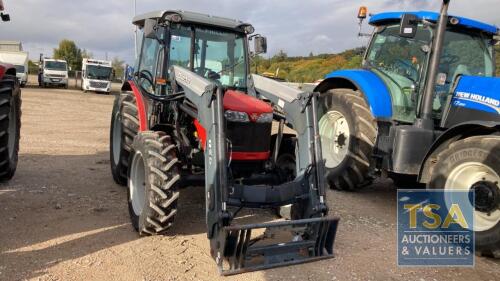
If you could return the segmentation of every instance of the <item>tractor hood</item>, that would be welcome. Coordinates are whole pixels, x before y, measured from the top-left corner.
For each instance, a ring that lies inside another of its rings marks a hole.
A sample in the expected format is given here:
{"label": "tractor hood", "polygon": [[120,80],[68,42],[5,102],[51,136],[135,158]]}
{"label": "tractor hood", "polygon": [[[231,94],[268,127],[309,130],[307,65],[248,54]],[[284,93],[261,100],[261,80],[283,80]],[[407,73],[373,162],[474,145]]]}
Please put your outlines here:
{"label": "tractor hood", "polygon": [[255,115],[259,115],[265,113],[272,113],[273,111],[272,107],[267,103],[263,101],[238,91],[229,90],[225,92],[223,104],[225,110],[229,110],[247,113],[250,116]]}
{"label": "tractor hood", "polygon": [[452,105],[454,107],[459,107],[490,113],[496,115],[500,115],[500,78],[491,77],[462,76],[459,81],[453,94]]}

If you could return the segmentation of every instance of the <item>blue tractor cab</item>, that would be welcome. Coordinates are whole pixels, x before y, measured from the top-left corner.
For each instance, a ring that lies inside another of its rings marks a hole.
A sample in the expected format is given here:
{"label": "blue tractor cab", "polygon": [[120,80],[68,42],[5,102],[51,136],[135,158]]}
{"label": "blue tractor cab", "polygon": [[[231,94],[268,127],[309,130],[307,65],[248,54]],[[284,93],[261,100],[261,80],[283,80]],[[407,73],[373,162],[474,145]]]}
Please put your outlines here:
{"label": "blue tractor cab", "polygon": [[[326,75],[325,80],[316,87],[315,91],[320,92],[319,125],[327,171],[327,179],[333,189],[356,190],[370,182],[375,176],[386,175],[393,179],[397,186],[424,184],[429,188],[448,189],[475,189],[475,228],[477,249],[482,253],[500,257],[500,78],[495,77],[495,46],[499,39],[499,29],[495,26],[475,20],[448,14],[449,0],[444,0],[440,13],[422,11],[414,12],[389,12],[372,15],[368,23],[375,28],[366,51],[361,69],[335,71]],[[362,7],[358,16],[361,24],[367,17],[367,9]]]}

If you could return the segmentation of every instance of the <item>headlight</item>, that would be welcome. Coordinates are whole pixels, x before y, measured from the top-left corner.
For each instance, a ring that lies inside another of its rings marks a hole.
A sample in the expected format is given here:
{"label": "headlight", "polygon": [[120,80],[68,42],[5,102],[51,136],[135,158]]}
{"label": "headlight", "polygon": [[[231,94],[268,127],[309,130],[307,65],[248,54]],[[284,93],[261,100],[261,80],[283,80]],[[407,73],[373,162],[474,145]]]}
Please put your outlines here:
{"label": "headlight", "polygon": [[225,112],[225,117],[227,121],[238,122],[249,122],[249,118],[247,113],[243,112],[241,112],[228,110],[226,111]]}
{"label": "headlight", "polygon": [[271,123],[273,120],[273,113],[262,113],[258,118],[256,122],[259,123]]}

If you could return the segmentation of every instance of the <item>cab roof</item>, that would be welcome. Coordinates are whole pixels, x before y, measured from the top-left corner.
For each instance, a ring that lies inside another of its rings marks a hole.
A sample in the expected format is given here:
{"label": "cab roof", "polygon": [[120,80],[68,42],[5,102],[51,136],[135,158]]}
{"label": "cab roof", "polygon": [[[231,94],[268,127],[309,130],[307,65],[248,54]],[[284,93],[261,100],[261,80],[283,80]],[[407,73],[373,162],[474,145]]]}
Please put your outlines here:
{"label": "cab roof", "polygon": [[[370,25],[377,26],[385,24],[391,22],[400,21],[403,15],[409,13],[415,15],[420,20],[426,20],[431,21],[436,23],[439,18],[439,13],[426,11],[419,11],[415,12],[392,12],[380,13],[372,16],[369,21]],[[450,15],[450,17],[456,17],[459,21],[458,25],[463,27],[482,31],[493,35],[497,34],[499,30],[496,26],[488,24],[478,21],[472,19]]]}
{"label": "cab roof", "polygon": [[251,25],[235,19],[226,18],[199,13],[180,10],[164,10],[162,11],[156,11],[140,15],[133,18],[133,24],[141,28],[143,27],[146,19],[160,19],[170,14],[179,14],[182,18],[181,22],[212,26],[238,30],[243,26]]}

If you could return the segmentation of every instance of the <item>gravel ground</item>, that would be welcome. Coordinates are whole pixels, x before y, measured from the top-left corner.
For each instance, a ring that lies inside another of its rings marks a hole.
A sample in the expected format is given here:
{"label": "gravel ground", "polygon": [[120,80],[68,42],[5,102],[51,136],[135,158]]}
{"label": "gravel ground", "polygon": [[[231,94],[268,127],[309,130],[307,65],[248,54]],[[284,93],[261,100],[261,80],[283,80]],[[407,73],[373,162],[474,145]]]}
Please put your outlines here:
{"label": "gravel ground", "polygon": [[129,223],[126,201],[126,190],[113,182],[109,168],[108,146],[110,114],[114,97],[71,90],[27,88],[23,90],[22,140],[18,170],[13,180],[0,186],[0,217],[3,223],[0,229],[0,280],[216,280],[467,280],[498,280],[500,273],[500,261],[477,257],[475,268],[398,268],[396,264],[396,190],[390,181],[380,181],[359,193],[327,192],[332,213],[342,218],[335,246],[336,258],[313,263],[222,278],[218,274],[216,267],[209,254],[209,247],[205,232],[203,194],[198,186],[181,191],[180,208],[176,224],[167,236],[139,238]]}

